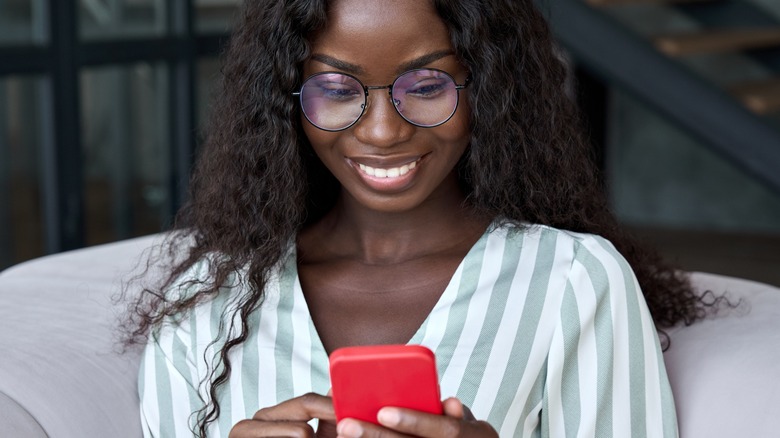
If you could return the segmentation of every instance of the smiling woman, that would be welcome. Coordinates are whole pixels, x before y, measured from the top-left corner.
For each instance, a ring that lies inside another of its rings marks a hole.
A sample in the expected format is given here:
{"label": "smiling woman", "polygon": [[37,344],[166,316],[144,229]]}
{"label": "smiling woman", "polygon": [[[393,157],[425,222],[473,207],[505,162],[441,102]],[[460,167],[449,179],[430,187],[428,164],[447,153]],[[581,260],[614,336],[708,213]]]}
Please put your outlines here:
{"label": "smiling woman", "polygon": [[[223,87],[192,182],[192,199],[179,214],[175,236],[167,244],[168,254],[181,256],[165,282],[133,303],[134,338],[147,343],[140,379],[144,428],[148,436],[309,436],[316,430],[317,436],[676,436],[676,418],[656,329],[700,318],[705,311],[684,278],[626,236],[611,217],[573,104],[563,92],[566,70],[557,57],[546,24],[529,0],[392,1],[372,0],[296,1],[248,1],[226,57]],[[385,406],[378,414],[379,425],[346,418],[336,423],[329,391],[328,355],[341,346],[420,343],[435,352],[443,399],[443,416]]]}
{"label": "smiling woman", "polygon": [[[341,214],[355,211],[406,212],[404,221],[432,223],[420,215],[456,210],[465,198],[458,185],[455,168],[470,140],[470,108],[466,92],[460,105],[454,105],[459,94],[454,80],[450,80],[449,107],[439,114],[440,99],[429,98],[421,102],[419,97],[408,95],[408,88],[426,80],[430,82],[436,77],[455,78],[465,83],[468,72],[455,55],[447,28],[430,3],[399,2],[388,5],[378,2],[360,2],[340,1],[332,4],[325,27],[312,35],[310,58],[303,63],[303,75],[311,75],[340,68],[347,73],[358,74],[366,84],[392,84],[389,97],[379,89],[365,91],[368,95],[361,107],[362,114],[351,129],[329,132],[312,123],[303,124],[304,131],[318,157],[339,182],[345,192],[341,199],[344,209],[331,210],[331,214]],[[438,116],[434,123],[429,123],[421,116],[412,124],[403,114],[413,118],[414,101],[428,117]],[[351,224],[350,240],[360,240],[356,230],[366,229],[365,225]],[[386,222],[375,217],[365,217],[370,225]],[[405,165],[410,171],[401,176],[399,170]],[[397,168],[399,176],[387,178],[388,172],[394,173]],[[345,217],[339,222],[345,224],[355,219]],[[473,228],[471,233],[484,228],[484,223]],[[304,104],[303,112],[306,116],[308,105]],[[416,125],[433,125],[428,129]],[[330,224],[328,217],[321,224]],[[415,70],[424,67],[431,70]]]}

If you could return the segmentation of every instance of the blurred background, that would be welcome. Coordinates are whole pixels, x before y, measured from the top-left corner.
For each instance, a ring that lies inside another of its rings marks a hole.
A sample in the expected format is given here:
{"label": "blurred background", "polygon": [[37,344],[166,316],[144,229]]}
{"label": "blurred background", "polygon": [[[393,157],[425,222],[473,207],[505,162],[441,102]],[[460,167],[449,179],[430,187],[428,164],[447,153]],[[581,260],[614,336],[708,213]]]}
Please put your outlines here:
{"label": "blurred background", "polygon": [[[684,269],[722,273],[780,285],[780,40],[780,3],[776,0],[539,0],[535,1],[549,19],[572,69],[572,91],[584,109],[590,134],[606,178],[612,207],[621,221]],[[0,269],[38,256],[154,233],[166,228],[185,195],[187,178],[219,72],[219,56],[238,12],[238,0],[0,0]]]}

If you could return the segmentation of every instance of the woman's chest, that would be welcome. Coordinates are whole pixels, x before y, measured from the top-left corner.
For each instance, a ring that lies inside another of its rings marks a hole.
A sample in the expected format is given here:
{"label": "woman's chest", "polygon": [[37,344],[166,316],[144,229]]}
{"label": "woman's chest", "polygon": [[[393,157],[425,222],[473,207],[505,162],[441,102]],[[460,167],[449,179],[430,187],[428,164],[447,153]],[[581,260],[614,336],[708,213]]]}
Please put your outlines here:
{"label": "woman's chest", "polygon": [[397,344],[407,343],[414,335],[434,308],[451,281],[459,263],[459,258],[437,257],[398,265],[369,266],[351,262],[336,262],[322,265],[301,265],[298,272],[301,289],[314,325],[325,348],[329,352],[337,348],[350,345]]}

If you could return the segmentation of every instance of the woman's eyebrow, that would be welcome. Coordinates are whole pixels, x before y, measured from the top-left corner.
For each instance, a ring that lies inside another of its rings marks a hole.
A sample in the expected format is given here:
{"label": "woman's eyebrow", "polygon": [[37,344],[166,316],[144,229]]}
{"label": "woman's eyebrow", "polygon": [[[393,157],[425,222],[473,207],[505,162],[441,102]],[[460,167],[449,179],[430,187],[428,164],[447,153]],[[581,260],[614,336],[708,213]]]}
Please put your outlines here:
{"label": "woman's eyebrow", "polygon": [[365,70],[361,67],[355,64],[340,60],[327,55],[321,54],[311,54],[311,59],[328,65],[332,67],[346,72],[352,74],[357,75],[364,74]]}
{"label": "woman's eyebrow", "polygon": [[397,69],[396,73],[400,74],[407,71],[424,67],[429,64],[437,60],[455,54],[450,50],[443,50],[430,53],[417,58],[403,64]]}
{"label": "woman's eyebrow", "polygon": [[[423,67],[437,60],[455,54],[450,50],[440,50],[424,55],[402,64],[397,68],[396,73],[400,74],[407,71]],[[360,75],[365,73],[365,69],[358,65],[354,64],[323,54],[312,54],[311,59],[328,65],[332,67],[354,75]]]}

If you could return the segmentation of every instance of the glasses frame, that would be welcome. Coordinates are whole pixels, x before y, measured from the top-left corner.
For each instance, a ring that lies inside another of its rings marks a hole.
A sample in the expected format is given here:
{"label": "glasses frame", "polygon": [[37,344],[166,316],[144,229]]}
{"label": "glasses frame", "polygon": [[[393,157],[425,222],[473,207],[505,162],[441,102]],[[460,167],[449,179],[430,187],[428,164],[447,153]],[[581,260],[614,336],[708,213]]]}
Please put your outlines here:
{"label": "glasses frame", "polygon": [[[378,86],[366,85],[352,74],[334,71],[326,71],[313,74],[307,77],[303,82],[299,91],[290,93],[298,98],[302,113],[308,122],[315,127],[324,131],[331,132],[338,132],[348,129],[356,124],[362,117],[365,113],[368,105],[369,90],[374,90],[387,89],[389,98],[397,114],[402,117],[405,121],[415,126],[425,128],[431,128],[439,126],[450,120],[456,112],[459,105],[459,91],[468,87],[472,80],[470,73],[463,84],[458,84],[452,75],[442,70],[433,68],[419,68],[406,71],[398,75],[391,84]],[[364,101],[361,105],[361,111],[357,118],[351,123],[343,128],[333,129],[324,128],[318,125],[311,120],[303,108],[302,95],[303,88],[310,79],[325,74],[338,74],[352,78],[364,89]],[[444,75],[450,79],[455,86],[456,94],[456,101],[454,109],[446,119],[434,125],[420,125],[408,119],[398,110],[397,106],[400,102],[392,97],[393,88],[399,79],[408,74],[418,71],[433,71]]]}

